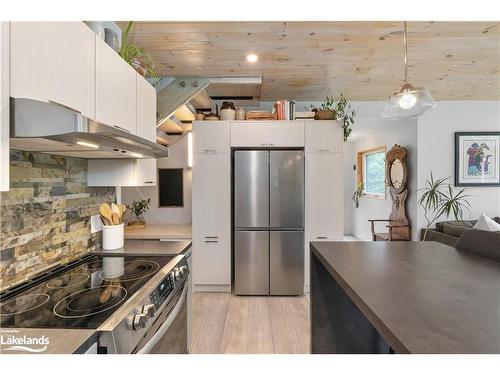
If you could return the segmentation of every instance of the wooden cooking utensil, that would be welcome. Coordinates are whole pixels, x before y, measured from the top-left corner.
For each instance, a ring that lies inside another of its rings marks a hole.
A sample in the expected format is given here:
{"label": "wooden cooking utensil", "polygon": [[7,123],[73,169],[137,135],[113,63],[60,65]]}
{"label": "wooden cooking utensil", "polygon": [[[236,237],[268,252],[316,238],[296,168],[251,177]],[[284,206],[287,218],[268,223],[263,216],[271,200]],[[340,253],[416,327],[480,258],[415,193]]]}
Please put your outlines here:
{"label": "wooden cooking utensil", "polygon": [[112,219],[113,225],[119,225],[120,223],[120,218],[118,213],[114,212],[112,214]]}
{"label": "wooden cooking utensil", "polygon": [[124,221],[125,213],[127,209],[126,205],[121,204],[119,205],[118,206],[118,207],[120,211],[120,223],[123,223]]}
{"label": "wooden cooking utensil", "polygon": [[106,203],[102,203],[99,208],[99,212],[103,221],[105,225],[113,225],[112,214],[110,206]]}

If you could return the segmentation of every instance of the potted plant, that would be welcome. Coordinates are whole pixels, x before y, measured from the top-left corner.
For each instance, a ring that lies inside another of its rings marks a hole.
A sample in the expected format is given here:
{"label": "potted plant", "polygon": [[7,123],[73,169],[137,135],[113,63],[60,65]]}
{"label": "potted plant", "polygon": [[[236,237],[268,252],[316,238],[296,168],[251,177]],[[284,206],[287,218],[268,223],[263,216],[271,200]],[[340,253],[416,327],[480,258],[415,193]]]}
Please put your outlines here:
{"label": "potted plant", "polygon": [[364,186],[364,184],[361,180],[359,183],[358,181],[357,187],[353,194],[352,199],[354,201],[356,209],[357,208],[359,207],[359,198],[363,196]]}
{"label": "potted plant", "polygon": [[135,216],[136,220],[134,221],[128,222],[128,226],[136,227],[140,228],[144,228],[146,223],[144,219],[143,215],[149,208],[150,202],[150,198],[146,199],[148,200],[133,201],[132,205],[127,205],[127,207]]}
{"label": "potted plant", "polygon": [[133,21],[129,21],[125,30],[122,34],[121,45],[119,51],[119,55],[141,75],[145,77],[148,76],[155,79],[155,85],[158,80],[157,76],[152,59],[148,53],[144,49],[139,47],[134,43],[128,40],[129,33],[133,25]]}
{"label": "potted plant", "polygon": [[424,214],[427,224],[421,240],[425,241],[427,236],[428,231],[433,224],[444,214],[448,219],[451,214],[456,221],[461,221],[465,210],[470,211],[470,203],[466,200],[470,195],[465,195],[465,189],[453,189],[448,182],[451,177],[442,178],[435,180],[431,171],[430,179],[426,181],[425,187],[417,190],[421,193],[418,203],[424,210]]}
{"label": "potted plant", "polygon": [[344,135],[344,142],[347,141],[352,131],[352,126],[354,123],[355,111],[352,109],[350,104],[342,93],[340,93],[340,98],[338,102],[334,102],[333,96],[326,96],[325,100],[318,109],[312,106],[315,113],[315,120],[337,120],[343,129]]}

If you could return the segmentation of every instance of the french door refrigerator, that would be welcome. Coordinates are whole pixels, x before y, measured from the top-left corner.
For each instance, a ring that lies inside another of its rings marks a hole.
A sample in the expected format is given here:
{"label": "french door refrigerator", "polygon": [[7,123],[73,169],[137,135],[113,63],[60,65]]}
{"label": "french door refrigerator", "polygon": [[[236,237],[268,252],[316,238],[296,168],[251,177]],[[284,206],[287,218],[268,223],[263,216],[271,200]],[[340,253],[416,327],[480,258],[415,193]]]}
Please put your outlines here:
{"label": "french door refrigerator", "polygon": [[234,152],[233,176],[234,198],[234,289],[236,295],[303,295],[304,277],[304,152],[295,150],[239,150]]}

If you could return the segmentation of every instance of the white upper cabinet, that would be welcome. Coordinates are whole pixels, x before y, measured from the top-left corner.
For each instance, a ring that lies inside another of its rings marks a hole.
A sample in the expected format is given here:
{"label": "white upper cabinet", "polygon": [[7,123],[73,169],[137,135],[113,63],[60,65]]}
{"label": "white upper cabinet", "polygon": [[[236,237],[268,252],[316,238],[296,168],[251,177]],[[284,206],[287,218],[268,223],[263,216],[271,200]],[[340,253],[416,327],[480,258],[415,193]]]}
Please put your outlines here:
{"label": "white upper cabinet", "polygon": [[95,33],[82,22],[52,22],[49,26],[48,49],[47,63],[48,67],[48,100],[64,105],[77,111],[89,118],[94,118],[95,114],[94,108],[95,78]]}
{"label": "white upper cabinet", "polygon": [[137,90],[136,103],[137,101],[137,135],[143,138],[150,140],[154,142],[156,139],[156,120],[157,102],[156,91],[152,85],[148,81],[138,74],[136,74]]}
{"label": "white upper cabinet", "polygon": [[96,37],[96,55],[95,59],[96,63],[95,83],[96,87],[95,94],[95,120],[102,123],[120,128],[136,135],[136,118],[137,73],[111,48],[102,40]]}
{"label": "white upper cabinet", "polygon": [[11,22],[11,39],[10,58],[12,67],[10,72],[11,96],[17,98],[28,98],[48,102],[57,103],[75,110],[90,118],[94,118],[95,46],[95,34],[82,22]]}
{"label": "white upper cabinet", "polygon": [[[156,141],[156,106],[157,104],[156,91],[152,85],[145,79],[141,76],[136,74],[137,84],[137,135],[154,142]],[[135,182],[134,186],[153,186],[157,184],[157,164],[156,159],[145,159],[143,160],[137,160],[135,168]]]}
{"label": "white upper cabinet", "polygon": [[231,147],[304,147],[304,121],[294,120],[296,121],[237,121],[231,122]]}
{"label": "white upper cabinet", "polygon": [[10,63],[11,67],[10,74],[10,96],[17,98],[28,98],[48,102],[48,52],[49,26],[53,23],[45,22],[11,22],[10,29]]}
{"label": "white upper cabinet", "polygon": [[230,121],[218,121],[216,122],[202,121],[193,123],[193,148],[195,152],[230,152]]}
{"label": "white upper cabinet", "polygon": [[342,152],[343,140],[343,131],[337,121],[325,121],[307,120],[305,123],[305,148],[306,152]]}

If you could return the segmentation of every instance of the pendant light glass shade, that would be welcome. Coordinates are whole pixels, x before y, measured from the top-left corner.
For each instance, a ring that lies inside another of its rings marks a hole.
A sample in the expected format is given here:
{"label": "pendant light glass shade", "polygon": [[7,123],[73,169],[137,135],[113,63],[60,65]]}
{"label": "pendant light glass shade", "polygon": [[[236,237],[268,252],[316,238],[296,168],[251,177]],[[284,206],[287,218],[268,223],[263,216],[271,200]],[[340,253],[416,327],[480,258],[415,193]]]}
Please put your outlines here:
{"label": "pendant light glass shade", "polygon": [[399,91],[394,93],[387,101],[386,106],[382,114],[382,117],[393,119],[398,119],[413,118],[417,117],[426,111],[436,106],[436,102],[430,93],[427,89],[413,86],[408,80],[407,44],[407,37],[406,22],[405,20],[404,25],[403,42],[404,40],[404,55],[405,79],[402,86]]}

